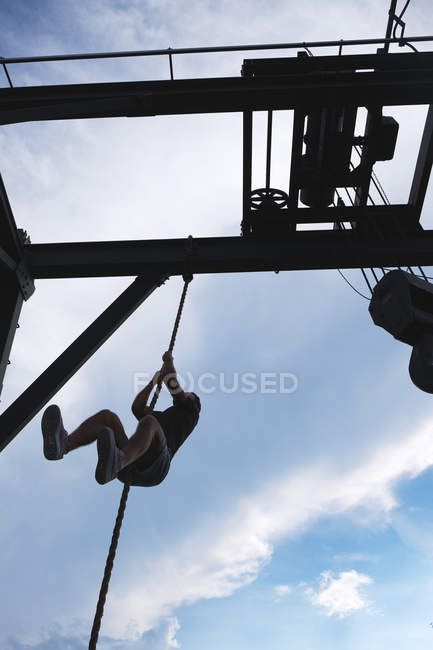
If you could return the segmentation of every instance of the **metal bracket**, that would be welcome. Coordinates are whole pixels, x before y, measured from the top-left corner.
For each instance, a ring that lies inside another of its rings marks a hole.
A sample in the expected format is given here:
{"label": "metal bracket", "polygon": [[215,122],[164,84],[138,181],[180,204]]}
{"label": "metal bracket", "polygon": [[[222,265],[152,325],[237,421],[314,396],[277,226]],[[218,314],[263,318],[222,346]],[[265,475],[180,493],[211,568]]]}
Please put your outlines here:
{"label": "metal bracket", "polygon": [[193,261],[193,258],[197,256],[197,252],[195,249],[194,240],[192,235],[189,235],[185,247],[185,271],[183,274],[183,278],[185,282],[189,282],[193,279],[193,275],[191,269],[191,261]]}
{"label": "metal bracket", "polygon": [[[28,300],[35,291],[35,287],[33,278],[23,257],[22,256],[15,270],[16,277],[24,300]],[[31,240],[26,230],[19,228],[17,231],[20,243],[21,252],[23,253],[23,249],[25,245],[31,244]]]}
{"label": "metal bracket", "polygon": [[33,278],[29,271],[26,263],[22,259],[17,267],[15,272],[18,283],[24,300],[28,300],[35,291],[35,287]]}

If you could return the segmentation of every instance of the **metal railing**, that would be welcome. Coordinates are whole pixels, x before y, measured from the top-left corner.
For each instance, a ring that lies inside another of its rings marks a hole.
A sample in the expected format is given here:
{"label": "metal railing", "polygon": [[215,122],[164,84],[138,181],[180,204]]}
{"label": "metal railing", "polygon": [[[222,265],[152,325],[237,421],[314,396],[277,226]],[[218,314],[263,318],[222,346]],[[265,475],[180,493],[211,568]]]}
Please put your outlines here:
{"label": "metal railing", "polygon": [[371,45],[384,45],[386,50],[392,44],[404,45],[408,43],[433,41],[433,35],[424,36],[406,36],[402,38],[382,38],[316,41],[308,41],[284,43],[252,44],[185,48],[172,48],[144,50],[120,51],[89,53],[64,54],[22,57],[0,57],[0,63],[3,67],[7,76],[9,84],[12,88],[12,83],[6,65],[29,63],[87,60],[159,56],[166,56],[169,62],[170,78],[174,79],[173,66],[173,56],[185,54],[200,54],[276,50],[303,49],[330,47],[337,47],[340,55],[343,47],[347,47]]}

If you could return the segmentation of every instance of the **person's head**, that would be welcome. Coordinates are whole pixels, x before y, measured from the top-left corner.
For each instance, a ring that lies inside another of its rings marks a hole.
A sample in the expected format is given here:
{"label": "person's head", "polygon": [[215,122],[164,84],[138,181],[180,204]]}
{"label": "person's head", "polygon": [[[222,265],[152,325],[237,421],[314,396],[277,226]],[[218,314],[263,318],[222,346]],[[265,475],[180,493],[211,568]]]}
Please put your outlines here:
{"label": "person's head", "polygon": [[198,407],[199,413],[201,409],[201,405],[200,398],[193,392],[188,392],[184,394],[186,395],[185,396],[190,399],[195,400],[196,403]]}

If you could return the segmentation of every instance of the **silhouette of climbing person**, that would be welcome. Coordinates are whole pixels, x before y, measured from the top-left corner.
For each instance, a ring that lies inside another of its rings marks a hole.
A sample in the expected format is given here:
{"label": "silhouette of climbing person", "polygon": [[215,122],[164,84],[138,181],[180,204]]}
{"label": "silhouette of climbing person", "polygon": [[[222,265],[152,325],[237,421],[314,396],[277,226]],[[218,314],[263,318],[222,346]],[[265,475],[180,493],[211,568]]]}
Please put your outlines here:
{"label": "silhouette of climbing person", "polygon": [[[41,423],[43,438],[43,449],[46,460],[58,460],[75,449],[90,444],[96,440],[97,444],[98,460],[95,472],[96,481],[102,485],[117,477],[121,481],[145,487],[157,485],[163,481],[169,470],[172,458],[191,433],[197,424],[201,407],[200,400],[195,393],[183,391],[178,381],[172,354],[168,351],[163,354],[163,365],[148,384],[136,396],[132,405],[132,411],[139,422],[135,433],[128,439],[119,417],[109,409],[104,409],[87,419],[69,435],[64,427],[60,410],[57,405],[50,405],[44,412]],[[152,411],[147,404],[150,394],[161,376],[172,397],[174,405],[164,411]]]}

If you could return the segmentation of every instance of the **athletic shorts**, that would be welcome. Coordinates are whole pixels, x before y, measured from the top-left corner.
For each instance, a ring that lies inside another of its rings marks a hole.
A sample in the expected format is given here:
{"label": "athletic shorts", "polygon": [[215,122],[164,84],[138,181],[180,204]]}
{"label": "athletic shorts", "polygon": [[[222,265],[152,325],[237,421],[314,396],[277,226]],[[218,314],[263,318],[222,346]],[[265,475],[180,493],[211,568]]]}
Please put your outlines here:
{"label": "athletic shorts", "polygon": [[[169,470],[172,458],[191,433],[198,421],[199,408],[194,401],[188,398],[180,405],[170,407],[164,411],[154,411],[152,415],[157,419],[164,433],[165,438],[162,449],[156,457],[151,452],[151,464],[149,464],[149,454],[146,453],[121,471],[118,475],[118,479],[123,482],[130,482],[131,485],[148,487],[157,485],[163,481]],[[120,441],[119,447],[123,448],[128,441],[126,434],[124,440]]]}
{"label": "athletic shorts", "polygon": [[146,462],[146,454],[138,459],[122,470],[119,473],[117,478],[124,483],[127,482],[134,486],[149,487],[158,485],[164,480],[169,470],[171,461],[171,455],[166,441],[164,441],[163,448],[159,454],[149,466]]}

